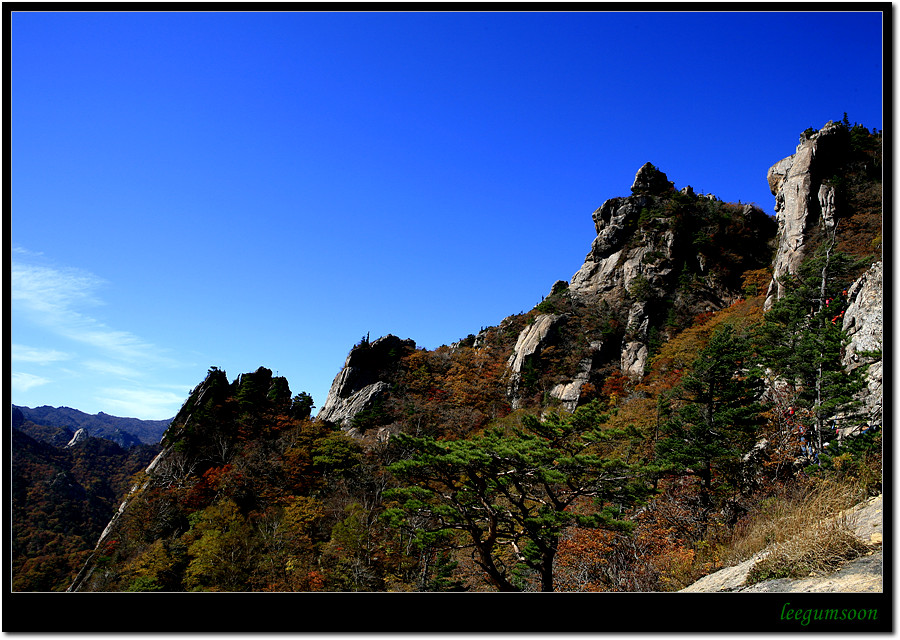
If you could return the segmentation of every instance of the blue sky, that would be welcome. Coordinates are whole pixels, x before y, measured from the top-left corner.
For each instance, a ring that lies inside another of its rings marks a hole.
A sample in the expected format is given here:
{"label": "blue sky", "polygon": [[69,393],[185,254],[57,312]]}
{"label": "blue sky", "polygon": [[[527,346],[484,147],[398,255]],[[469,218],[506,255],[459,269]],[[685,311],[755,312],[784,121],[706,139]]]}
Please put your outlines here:
{"label": "blue sky", "polygon": [[591,213],[608,198],[627,195],[638,167],[652,161],[677,185],[732,201],[753,202],[774,213],[765,173],[771,165],[794,152],[801,131],[847,114],[851,121],[882,129],[882,17],[880,13],[334,12],[38,12],[11,14],[10,152],[10,378],[13,404],[60,406],[148,419],[171,418],[211,365],[224,369],[231,378],[264,365],[287,378],[294,393],[306,390],[320,407],[350,348],[364,336],[399,335],[427,348],[448,344],[537,304],[557,279],[568,280],[580,268],[594,235]]}

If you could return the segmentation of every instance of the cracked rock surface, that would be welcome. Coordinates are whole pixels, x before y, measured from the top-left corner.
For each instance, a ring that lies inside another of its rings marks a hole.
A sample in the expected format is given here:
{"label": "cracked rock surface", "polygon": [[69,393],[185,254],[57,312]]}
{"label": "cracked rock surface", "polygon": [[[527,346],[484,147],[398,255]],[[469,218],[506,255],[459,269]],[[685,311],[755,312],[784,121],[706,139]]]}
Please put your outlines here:
{"label": "cracked rock surface", "polygon": [[883,495],[878,495],[850,509],[847,514],[855,535],[872,548],[869,554],[848,561],[832,574],[799,579],[779,579],[764,581],[749,586],[744,584],[750,570],[757,561],[767,555],[767,551],[763,550],[748,560],[732,567],[725,568],[702,578],[680,592],[780,592],[883,592]]}

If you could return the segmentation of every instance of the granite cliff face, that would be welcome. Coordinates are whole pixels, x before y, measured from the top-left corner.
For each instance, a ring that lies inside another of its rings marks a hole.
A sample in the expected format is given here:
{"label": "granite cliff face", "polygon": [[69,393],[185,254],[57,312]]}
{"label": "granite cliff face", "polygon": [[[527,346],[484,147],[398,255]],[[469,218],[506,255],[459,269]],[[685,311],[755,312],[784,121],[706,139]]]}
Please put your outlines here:
{"label": "granite cliff face", "polygon": [[[772,266],[773,276],[767,294],[766,309],[783,294],[782,277],[796,272],[802,261],[824,242],[834,242],[837,249],[860,256],[870,253],[880,245],[881,229],[880,154],[873,151],[869,133],[853,135],[855,130],[829,120],[820,130],[803,134],[794,154],[779,161],[768,170],[767,180],[775,201],[778,241]],[[855,243],[847,243],[848,238],[855,239]]]}
{"label": "granite cliff face", "polygon": [[840,156],[846,154],[849,143],[846,130],[830,120],[820,131],[808,137],[803,136],[794,154],[781,160],[769,169],[767,178],[770,189],[775,198],[775,207],[779,238],[773,264],[773,279],[767,295],[767,307],[782,294],[782,287],[777,280],[787,274],[795,272],[808,252],[813,230],[832,231],[835,224],[835,196],[834,187],[824,182],[833,172]]}
{"label": "granite cliff face", "polygon": [[[626,326],[632,328],[622,347],[620,365],[623,372],[636,376],[642,373],[649,354],[647,344],[649,327],[648,302],[643,295],[633,295],[637,285],[663,290],[670,288],[674,264],[675,242],[674,230],[667,228],[654,229],[649,227],[639,230],[640,241],[634,242],[636,226],[642,211],[653,205],[653,198],[674,192],[674,187],[660,171],[647,162],[637,173],[632,189],[634,196],[608,200],[592,215],[597,234],[583,265],[570,281],[570,293],[597,303],[606,302],[617,306],[625,301],[627,317]],[[657,259],[652,263],[645,259],[652,251]]]}
{"label": "granite cliff face", "polygon": [[878,261],[848,289],[848,306],[843,319],[843,328],[849,339],[844,355],[843,362],[848,371],[868,364],[866,372],[866,386],[856,397],[861,403],[868,427],[881,427],[883,423],[883,361],[880,355],[883,349],[883,262]]}
{"label": "granite cliff face", "polygon": [[[872,135],[830,120],[820,130],[804,132],[794,154],[774,164],[767,173],[769,187],[775,198],[776,219],[778,224],[777,242],[765,307],[769,309],[784,293],[783,277],[796,273],[801,263],[824,243],[857,257],[879,256],[881,233],[881,200],[879,154],[872,152]],[[850,340],[843,359],[848,370],[867,364],[866,387],[857,397],[866,413],[868,426],[881,426],[883,367],[880,356],[874,356],[883,349],[883,261],[877,260],[847,289],[848,303],[842,325]]]}
{"label": "granite cliff face", "polygon": [[367,338],[355,346],[349,353],[341,370],[334,379],[325,402],[317,415],[317,419],[343,425],[348,429],[353,418],[361,412],[370,409],[379,400],[385,397],[391,388],[390,379],[392,371],[403,356],[415,350],[416,346],[414,340],[404,340],[389,334],[370,343]]}
{"label": "granite cliff face", "polygon": [[[773,221],[755,206],[727,204],[710,195],[697,195],[689,185],[678,191],[665,174],[649,162],[639,168],[631,188],[632,196],[608,199],[592,215],[597,234],[581,268],[571,277],[567,293],[586,307],[587,312],[612,314],[624,330],[620,335],[593,335],[572,379],[554,386],[550,394],[570,410],[578,404],[581,386],[590,380],[592,371],[612,361],[623,374],[636,379],[643,375],[654,348],[698,314],[720,310],[743,296],[739,274],[768,265],[775,228]],[[536,329],[537,323],[520,336],[532,353],[539,350],[544,339]],[[523,359],[510,357],[510,367],[514,378]],[[509,388],[515,402],[515,386]]]}
{"label": "granite cliff face", "polygon": [[523,380],[523,370],[539,356],[542,350],[551,344],[554,339],[553,331],[556,326],[565,321],[566,315],[548,314],[542,314],[535,319],[534,323],[528,326],[520,333],[507,363],[510,375],[507,390],[507,395],[511,400],[512,408],[518,408],[520,386]]}

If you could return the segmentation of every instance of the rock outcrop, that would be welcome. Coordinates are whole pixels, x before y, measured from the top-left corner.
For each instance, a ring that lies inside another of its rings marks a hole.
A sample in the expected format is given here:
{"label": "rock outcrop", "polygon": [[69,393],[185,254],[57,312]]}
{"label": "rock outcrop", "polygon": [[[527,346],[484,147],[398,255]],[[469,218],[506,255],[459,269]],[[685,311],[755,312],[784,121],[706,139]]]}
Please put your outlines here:
{"label": "rock outcrop", "polygon": [[[597,235],[594,240],[582,266],[571,278],[569,289],[573,294],[590,297],[622,298],[637,276],[650,274],[654,279],[664,278],[671,273],[675,238],[674,230],[647,226],[638,229],[642,213],[646,214],[649,222],[649,209],[656,204],[656,197],[674,193],[674,187],[665,174],[650,163],[646,163],[638,171],[631,189],[634,195],[624,198],[620,197],[607,200],[592,215]],[[644,266],[646,256],[651,252],[662,252],[657,265],[651,269]]]}
{"label": "rock outcrop", "polygon": [[868,427],[878,427],[882,426],[883,388],[883,361],[879,354],[883,351],[883,262],[877,262],[847,290],[848,306],[843,317],[843,329],[847,333],[849,340],[844,353],[843,364],[849,371],[868,364],[865,377],[867,386],[857,397],[861,404]]}
{"label": "rock outcrop", "polygon": [[840,124],[830,121],[817,132],[802,136],[794,154],[778,162],[769,169],[767,176],[770,191],[775,197],[775,209],[778,226],[778,240],[773,265],[773,277],[767,293],[766,310],[783,294],[783,286],[778,280],[786,275],[795,273],[803,260],[814,248],[815,238],[834,229],[838,217],[835,187],[828,181],[849,155],[850,141],[847,129]]}
{"label": "rock outcrop", "polygon": [[[738,276],[746,270],[768,266],[775,229],[774,221],[755,206],[725,204],[713,196],[696,194],[689,185],[678,192],[664,172],[647,162],[638,171],[631,189],[632,196],[608,199],[592,215],[597,234],[581,268],[571,277],[568,290],[570,294],[595,310],[602,307],[611,310],[625,329],[614,349],[606,342],[603,350],[615,353],[615,364],[621,372],[633,378],[642,376],[652,354],[653,340],[664,340],[675,327],[671,319],[677,316],[693,318],[697,314],[720,310],[743,296]],[[607,364],[587,353],[572,381],[554,386],[551,395],[568,407],[577,405],[580,388],[590,376],[591,366]],[[730,233],[740,229],[740,250],[729,251],[723,230],[727,223]],[[598,352],[600,343],[592,341],[591,348]]]}
{"label": "rock outcrop", "polygon": [[571,382],[557,384],[550,392],[551,397],[555,398],[560,401],[563,407],[568,411],[572,412],[577,408],[583,386],[589,382],[594,365],[595,354],[599,354],[602,348],[602,342],[593,342],[589,345],[592,350],[592,357],[583,358],[579,363],[579,369],[574,378]]}
{"label": "rock outcrop", "polygon": [[766,557],[771,551],[767,548],[740,564],[722,569],[704,577],[680,591],[685,593],[727,592],[883,592],[883,495],[878,495],[858,505],[844,514],[857,537],[872,549],[871,553],[849,561],[833,574],[799,579],[783,579],[768,580],[750,585],[746,584],[748,575],[755,564]]}
{"label": "rock outcrop", "polygon": [[349,421],[360,412],[370,408],[390,390],[389,378],[392,370],[403,356],[415,350],[416,346],[414,340],[404,340],[392,335],[388,335],[371,342],[367,339],[355,346],[348,355],[341,370],[334,379],[325,402],[317,415],[317,419],[344,425],[349,428]]}
{"label": "rock outcrop", "polygon": [[[877,221],[880,216],[876,162],[858,149],[854,151],[850,133],[846,125],[829,121],[819,131],[803,134],[794,154],[781,160],[770,168],[767,176],[770,189],[776,200],[775,205],[778,235],[771,279],[764,308],[768,310],[784,292],[781,278],[796,273],[802,262],[823,242],[833,243],[840,251],[842,243],[857,256],[865,256],[877,246],[880,237]],[[879,260],[848,289],[848,307],[844,313],[843,327],[850,339],[844,358],[844,364],[849,370],[869,364],[866,374],[866,387],[857,397],[866,415],[866,426],[881,426],[883,362],[870,354],[882,350],[883,318],[883,264]],[[847,194],[848,189],[864,193],[868,189],[876,194],[869,201]],[[841,429],[843,436],[859,428],[855,426]],[[844,184],[842,194],[835,184]]]}
{"label": "rock outcrop", "polygon": [[[661,290],[669,288],[675,261],[675,236],[673,230],[661,229],[655,233],[649,229],[638,230],[638,222],[643,212],[653,205],[650,194],[663,183],[669,184],[661,172],[649,169],[649,163],[639,170],[633,188],[638,194],[625,198],[614,198],[607,201],[592,214],[597,234],[583,265],[571,278],[569,290],[573,295],[593,300],[598,304],[605,301],[618,307],[626,300],[628,305],[626,326],[631,328],[629,339],[622,347],[620,363],[622,371],[634,375],[640,375],[646,363],[649,322],[645,300],[641,299],[655,289]],[[646,259],[652,253],[656,261]]]}
{"label": "rock outcrop", "polygon": [[551,332],[565,316],[550,314],[543,314],[536,317],[533,323],[526,327],[519,335],[511,356],[508,361],[508,367],[510,374],[507,393],[514,409],[518,408],[520,387],[523,380],[523,371],[527,365],[552,339]]}
{"label": "rock outcrop", "polygon": [[90,437],[86,429],[80,427],[75,433],[68,443],[66,444],[64,448],[68,448],[72,447],[78,443]]}
{"label": "rock outcrop", "polygon": [[647,162],[639,169],[631,188],[632,194],[662,195],[675,189],[674,184],[668,180],[666,174],[661,171],[651,163]]}

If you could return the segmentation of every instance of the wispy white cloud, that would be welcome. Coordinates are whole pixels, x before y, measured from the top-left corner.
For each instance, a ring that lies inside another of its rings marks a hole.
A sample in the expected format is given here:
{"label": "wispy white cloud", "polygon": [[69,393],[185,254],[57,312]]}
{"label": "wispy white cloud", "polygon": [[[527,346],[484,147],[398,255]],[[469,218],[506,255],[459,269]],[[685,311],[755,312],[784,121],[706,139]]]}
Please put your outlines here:
{"label": "wispy white cloud", "polygon": [[10,344],[10,357],[12,362],[23,363],[46,364],[54,363],[60,361],[70,359],[71,355],[64,352],[53,349],[35,348],[17,344]]}
{"label": "wispy white cloud", "polygon": [[39,376],[27,373],[19,372],[10,374],[10,382],[12,390],[23,393],[28,391],[33,388],[39,386],[49,383],[49,379]]}
{"label": "wispy white cloud", "polygon": [[102,300],[98,298],[96,292],[106,282],[90,273],[78,269],[50,267],[13,260],[11,266],[11,303],[13,309],[26,312],[33,321],[49,329],[60,336],[104,350],[109,355],[128,361],[160,361],[159,349],[130,332],[114,329],[81,310],[86,307],[103,305]]}
{"label": "wispy white cloud", "polygon": [[27,264],[14,259],[11,264],[11,301],[22,305],[34,311],[51,314],[54,318],[60,314],[68,312],[77,304],[100,304],[99,300],[94,296],[94,292],[104,281],[87,272],[69,268],[62,269],[32,264]]}
{"label": "wispy white cloud", "polygon": [[130,367],[106,361],[94,360],[83,361],[83,366],[88,370],[95,373],[133,379],[140,378],[142,374],[140,370]]}
{"label": "wispy white cloud", "polygon": [[29,256],[39,257],[44,255],[43,252],[37,252],[29,250],[19,246],[15,246],[11,248],[12,252],[17,254]]}
{"label": "wispy white cloud", "polygon": [[187,396],[188,389],[180,393],[156,389],[116,388],[105,388],[99,392],[98,401],[102,402],[104,406],[109,406],[115,415],[128,416],[140,416],[145,419],[165,419],[173,417],[182,405]]}
{"label": "wispy white cloud", "polygon": [[[47,258],[26,250],[13,250],[11,269],[11,308],[16,341],[10,349],[14,372],[10,377],[12,389],[21,394],[46,384],[56,397],[77,398],[71,405],[98,408],[112,414],[151,419],[172,418],[182,405],[191,387],[172,384],[171,371],[185,366],[166,354],[165,350],[131,332],[111,327],[104,322],[102,293],[107,283],[90,272],[54,265]],[[41,396],[38,402],[45,402],[47,389],[41,388],[35,393]],[[33,329],[41,329],[38,333],[47,342],[35,342]]]}

